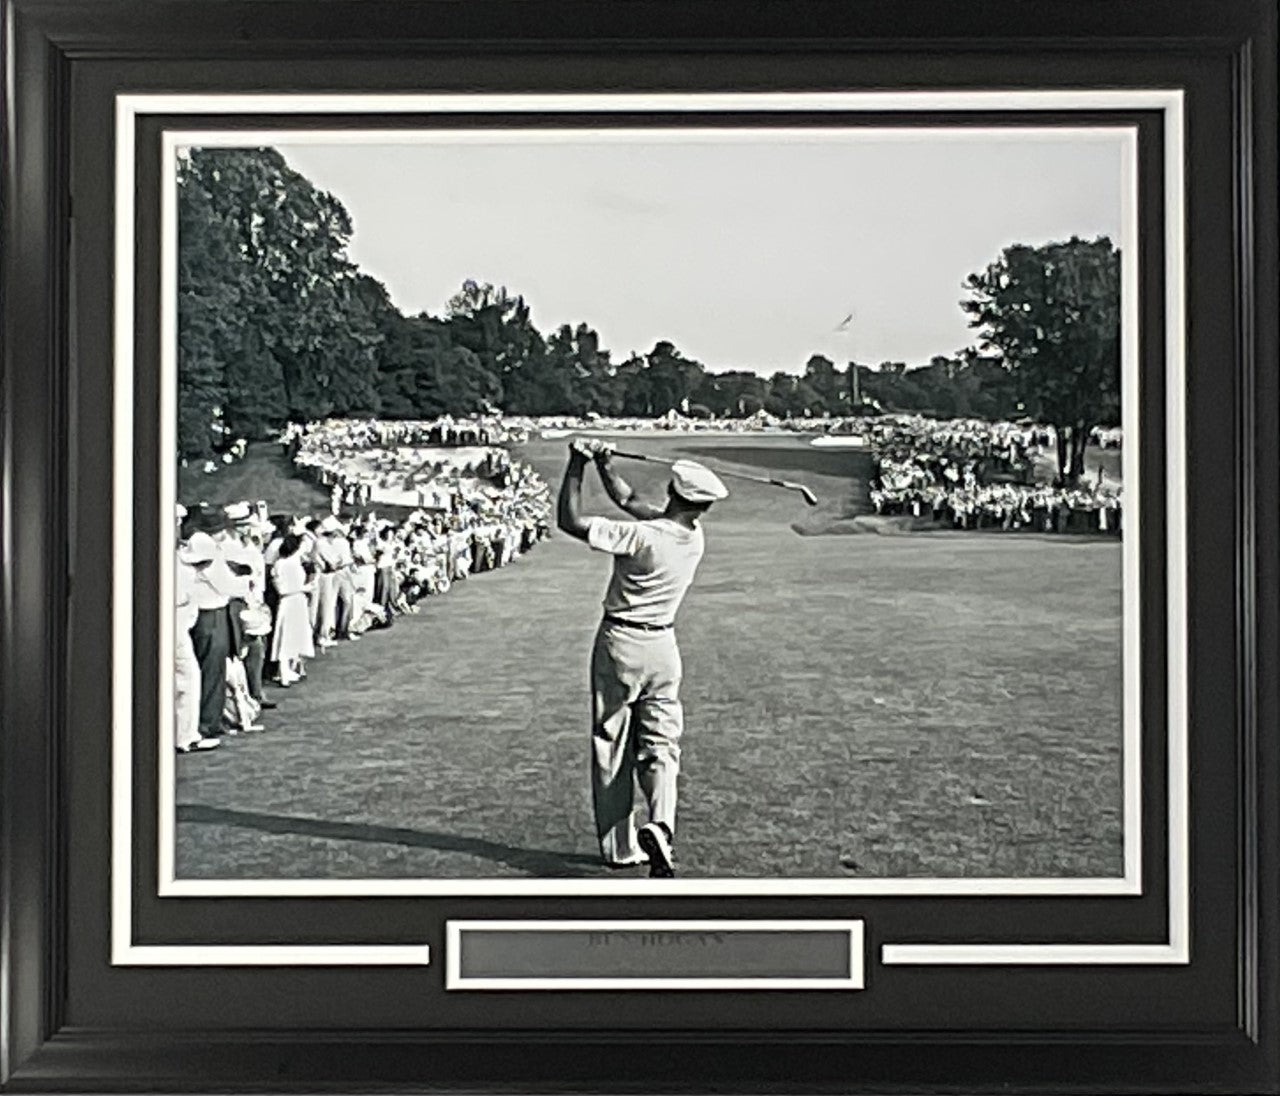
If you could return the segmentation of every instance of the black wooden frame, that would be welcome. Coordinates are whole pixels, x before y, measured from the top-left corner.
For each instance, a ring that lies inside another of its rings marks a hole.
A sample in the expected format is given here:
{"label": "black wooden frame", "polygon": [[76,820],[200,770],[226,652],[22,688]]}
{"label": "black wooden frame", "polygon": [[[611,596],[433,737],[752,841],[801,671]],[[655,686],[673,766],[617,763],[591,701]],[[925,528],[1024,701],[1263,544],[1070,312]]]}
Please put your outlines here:
{"label": "black wooden frame", "polygon": [[[1278,763],[1280,612],[1280,380],[1277,367],[1276,160],[1276,5],[1259,0],[1141,0],[1042,5],[1026,0],[866,4],[819,0],[769,6],[730,0],[604,2],[597,0],[370,0],[316,4],[300,0],[5,0],[2,23],[4,68],[2,293],[3,345],[0,429],[4,474],[0,524],[0,1081],[17,1090],[360,1088],[375,1084],[415,1089],[576,1091],[741,1089],[977,1091],[1011,1087],[1031,1091],[1280,1091]],[[69,452],[71,327],[68,312],[71,223],[68,118],[73,68],[99,60],[266,59],[306,64],[342,57],[614,56],[641,52],[659,59],[652,83],[663,85],[663,67],[696,64],[699,55],[934,52],[959,59],[978,51],[1011,55],[1034,48],[1078,58],[1083,83],[1093,56],[1123,49],[1173,56],[1207,49],[1234,58],[1235,294],[1232,401],[1240,441],[1232,491],[1235,504],[1236,732],[1241,810],[1232,821],[1240,848],[1237,1033],[1231,1038],[1196,1042],[1173,1032],[1020,1035],[979,1039],[862,1031],[857,1039],[666,1032],[646,1047],[641,1032],[543,1033],[270,1032],[153,1034],[70,1028],[65,1023],[67,863],[68,666],[72,607],[88,604],[69,573],[75,514],[95,502],[76,497]]]}

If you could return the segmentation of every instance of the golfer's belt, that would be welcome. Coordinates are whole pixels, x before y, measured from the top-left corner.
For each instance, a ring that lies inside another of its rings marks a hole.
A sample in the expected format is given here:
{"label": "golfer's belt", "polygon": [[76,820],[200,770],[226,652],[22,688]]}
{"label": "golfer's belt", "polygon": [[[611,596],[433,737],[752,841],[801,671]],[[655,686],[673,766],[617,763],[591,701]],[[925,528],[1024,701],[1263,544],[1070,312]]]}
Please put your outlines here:
{"label": "golfer's belt", "polygon": [[606,613],[604,617],[605,622],[646,631],[659,632],[673,628],[673,623],[658,624],[634,621],[626,619]]}

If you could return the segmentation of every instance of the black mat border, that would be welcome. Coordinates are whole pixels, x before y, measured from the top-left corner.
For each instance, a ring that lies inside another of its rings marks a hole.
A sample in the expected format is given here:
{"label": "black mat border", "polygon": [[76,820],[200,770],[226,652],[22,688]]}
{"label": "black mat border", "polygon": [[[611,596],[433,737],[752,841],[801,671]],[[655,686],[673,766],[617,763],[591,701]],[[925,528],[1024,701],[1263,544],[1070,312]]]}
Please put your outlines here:
{"label": "black mat border", "polygon": [[[1134,126],[1139,132],[1141,294],[1139,303],[1144,542],[1147,550],[1141,577],[1140,610],[1148,671],[1142,685],[1142,897],[972,897],[929,900],[930,896],[680,897],[541,896],[376,898],[367,902],[328,898],[260,900],[244,903],[225,898],[156,898],[158,736],[155,729],[156,664],[146,656],[160,608],[144,577],[156,573],[160,515],[156,509],[158,447],[159,153],[164,131],[328,129],[328,116],[213,116],[145,115],[138,123],[136,362],[135,483],[135,637],[138,662],[134,676],[134,938],[139,944],[298,942],[330,941],[351,943],[418,943],[426,922],[430,941],[443,941],[443,922],[459,906],[497,906],[509,916],[557,917],[570,905],[590,911],[626,908],[626,916],[670,917],[757,916],[759,906],[788,910],[788,916],[817,918],[873,911],[877,938],[895,942],[1160,943],[1168,937],[1166,684],[1165,513],[1164,113],[1134,110],[963,112],[914,112],[911,125],[999,126]],[[564,123],[574,127],[633,128],[703,125],[709,116],[661,112],[624,115],[460,115],[442,128],[489,126],[517,129]],[[878,126],[896,122],[894,114],[736,113],[716,116],[717,127]],[[438,128],[433,117],[372,115],[366,119],[370,129]],[[103,762],[95,753],[82,761],[91,782]]]}

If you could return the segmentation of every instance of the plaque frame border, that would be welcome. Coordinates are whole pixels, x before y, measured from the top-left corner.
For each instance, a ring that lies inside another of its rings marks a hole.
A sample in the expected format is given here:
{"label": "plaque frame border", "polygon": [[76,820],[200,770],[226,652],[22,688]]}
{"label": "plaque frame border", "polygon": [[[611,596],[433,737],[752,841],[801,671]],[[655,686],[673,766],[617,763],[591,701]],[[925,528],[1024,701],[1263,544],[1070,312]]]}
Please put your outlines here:
{"label": "plaque frame border", "polygon": [[[659,919],[500,920],[502,919],[450,919],[445,926],[445,991],[631,990],[713,991],[718,990],[776,990],[799,989],[848,992],[864,989],[866,960],[865,927],[864,919],[785,919],[774,921],[729,918],[693,920]],[[848,932],[850,940],[850,970],[847,979],[761,977],[746,979],[704,978],[652,978],[634,977],[611,979],[601,976],[522,978],[473,978],[462,973],[461,937],[467,932],[532,932],[561,930],[581,931],[728,932]]]}
{"label": "plaque frame border", "polygon": [[1181,1032],[1030,1032],[948,1037],[941,1033],[868,1032],[847,1040],[754,1032],[736,1037],[694,1032],[666,1036],[681,1047],[681,1070],[646,1074],[653,1091],[789,1088],[805,1091],[988,1091],[996,1085],[1021,1091],[1280,1092],[1277,919],[1277,684],[1265,671],[1277,663],[1278,563],[1276,232],[1276,8],[1259,0],[1217,5],[1197,0],[1066,10],[991,3],[961,13],[927,1],[889,13],[816,0],[788,10],[695,0],[677,11],[650,0],[614,7],[487,0],[469,7],[370,1],[355,32],[344,22],[355,6],[194,1],[181,8],[133,0],[105,5],[63,0],[4,0],[0,29],[7,102],[0,124],[3,168],[3,365],[0,416],[4,476],[0,515],[0,782],[0,1081],[9,1091],[208,1090],[225,1086],[297,1090],[372,1085],[419,1091],[606,1091],[624,1088],[586,1053],[617,1032],[428,1036],[366,1031],[354,1044],[317,1031],[154,1034],[130,1029],[88,1030],[65,1023],[67,865],[62,850],[69,804],[60,778],[65,760],[68,560],[71,502],[66,455],[67,259],[71,221],[66,110],[76,63],[112,58],[317,57],[342,51],[601,50],[640,43],[675,57],[700,49],[975,49],[1015,53],[1035,45],[1080,53],[1136,47],[1160,56],[1211,48],[1233,58],[1237,310],[1230,320],[1242,364],[1231,394],[1244,444],[1231,491],[1241,504],[1235,542],[1239,719],[1234,728],[1242,811],[1229,820],[1241,854],[1233,923],[1238,931],[1238,1021],[1233,1031],[1193,1039]]}

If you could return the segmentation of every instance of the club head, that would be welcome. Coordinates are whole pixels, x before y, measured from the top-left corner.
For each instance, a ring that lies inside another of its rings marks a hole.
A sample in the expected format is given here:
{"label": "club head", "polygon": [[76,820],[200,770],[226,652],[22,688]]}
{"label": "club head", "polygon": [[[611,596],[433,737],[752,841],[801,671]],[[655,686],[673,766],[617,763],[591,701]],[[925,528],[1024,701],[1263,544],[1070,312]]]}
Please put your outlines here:
{"label": "club head", "polygon": [[815,494],[807,487],[800,484],[799,489],[806,503],[812,506],[818,505],[818,500]]}

